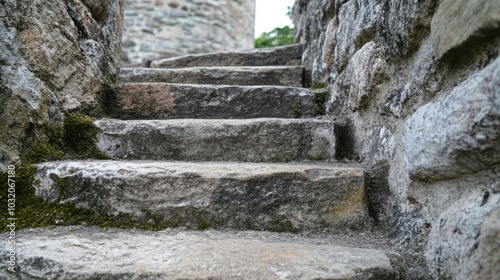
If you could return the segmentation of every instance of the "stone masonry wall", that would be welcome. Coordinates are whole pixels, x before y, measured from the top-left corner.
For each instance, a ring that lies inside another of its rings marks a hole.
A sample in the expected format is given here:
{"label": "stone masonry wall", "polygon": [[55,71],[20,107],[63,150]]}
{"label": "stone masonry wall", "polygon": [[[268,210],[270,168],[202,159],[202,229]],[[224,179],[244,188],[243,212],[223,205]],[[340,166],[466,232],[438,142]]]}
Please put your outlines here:
{"label": "stone masonry wall", "polygon": [[154,59],[170,57],[185,54],[204,53],[208,52],[253,49],[254,43],[255,0],[126,0],[125,19],[122,58],[124,64],[142,64]]}
{"label": "stone masonry wall", "polygon": [[104,84],[113,83],[118,72],[123,16],[124,0],[55,0],[51,1],[33,0],[1,0],[0,5],[0,161],[0,170],[5,169],[8,164],[19,164],[24,152],[32,146],[34,142],[46,140],[45,132],[61,125],[65,112],[85,112],[96,111]]}
{"label": "stone masonry wall", "polygon": [[307,68],[310,85],[323,86],[328,93],[326,105],[327,113],[338,125],[340,137],[349,144],[341,146],[337,153],[349,159],[361,162],[369,168],[368,189],[371,215],[378,227],[386,231],[396,245],[415,256],[408,266],[409,279],[497,279],[500,274],[500,225],[500,57],[500,1],[482,0],[427,0],[411,1],[389,0],[297,0],[294,9],[296,39],[304,44],[303,62]]}

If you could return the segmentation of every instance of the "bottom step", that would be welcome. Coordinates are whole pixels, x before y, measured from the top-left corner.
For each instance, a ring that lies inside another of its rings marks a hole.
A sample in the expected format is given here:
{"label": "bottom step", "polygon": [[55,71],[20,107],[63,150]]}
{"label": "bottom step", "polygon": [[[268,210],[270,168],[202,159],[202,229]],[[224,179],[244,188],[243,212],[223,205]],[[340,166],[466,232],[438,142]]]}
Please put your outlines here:
{"label": "bottom step", "polygon": [[[50,230],[28,230],[19,232],[17,238],[17,274],[10,274],[7,270],[7,261],[0,262],[0,279],[7,279],[186,279],[378,279],[394,279],[394,271],[386,254],[380,250],[351,248],[322,244],[303,238],[292,237],[288,234],[274,234],[262,232],[192,232],[170,231],[152,232],[133,230],[124,230],[69,227]],[[0,241],[1,256],[7,256],[5,241]]]}
{"label": "bottom step", "polygon": [[91,209],[100,214],[109,214],[119,220],[132,218],[135,222],[145,224],[153,222],[160,226],[186,226],[192,228],[224,228],[281,231],[328,231],[363,228],[367,225],[368,215],[364,182],[364,172],[361,168],[324,165],[240,163],[230,163],[212,162],[204,163],[137,161],[77,161],[44,163],[37,166],[34,186],[37,194],[49,201],[68,202],[74,203],[78,207]]}

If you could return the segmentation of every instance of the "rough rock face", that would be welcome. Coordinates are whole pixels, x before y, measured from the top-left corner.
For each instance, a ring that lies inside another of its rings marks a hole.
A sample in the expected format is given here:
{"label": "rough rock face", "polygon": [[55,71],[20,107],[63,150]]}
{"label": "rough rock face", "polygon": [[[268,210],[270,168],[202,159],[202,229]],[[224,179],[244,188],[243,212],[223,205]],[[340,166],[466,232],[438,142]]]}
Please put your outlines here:
{"label": "rough rock face", "polygon": [[429,258],[435,273],[441,279],[455,279],[459,280],[474,279],[496,279],[500,274],[500,269],[498,265],[500,259],[498,238],[500,237],[500,194],[489,191],[477,191],[469,196],[456,202],[440,215],[438,220],[439,224],[431,232],[427,257]]}
{"label": "rough rock face", "polygon": [[462,174],[473,173],[493,165],[500,163],[500,101],[500,57],[481,71],[473,75],[446,95],[418,109],[406,122],[404,138],[406,165],[411,176],[424,179],[443,179],[457,177]]}
{"label": "rough rock face", "polygon": [[186,226],[193,228],[202,227],[286,231],[337,231],[347,229],[366,229],[367,213],[364,188],[364,173],[362,169],[351,167],[320,165],[239,163],[235,164],[209,162],[205,163],[142,161],[83,161],[81,162],[59,162],[38,164],[37,169],[35,189],[37,194],[48,201],[72,202],[79,207],[89,209],[101,214],[107,214],[115,216],[128,215],[135,221],[145,225],[152,216],[158,224]]}
{"label": "rough rock face", "polygon": [[439,58],[450,52],[453,53],[482,41],[487,40],[492,37],[500,31],[500,2],[496,1],[482,0],[471,1],[463,0],[444,0],[439,7],[432,21],[431,28],[433,45]]}
{"label": "rough rock face", "polygon": [[[304,45],[303,62],[305,69],[305,84],[323,86],[328,92],[325,111],[339,123],[336,132],[341,156],[360,161],[374,172],[369,174],[368,191],[371,210],[376,212],[379,227],[387,230],[394,243],[412,256],[420,256],[430,248],[427,242],[429,233],[440,226],[439,218],[450,205],[472,192],[488,189],[499,191],[498,178],[500,152],[499,89],[500,17],[498,1],[457,1],[339,0],[333,1],[311,0],[297,0],[294,9],[296,39]],[[414,269],[406,276],[411,279],[439,277],[437,262],[414,257]],[[481,264],[481,270],[476,266],[464,276],[492,275],[496,268],[488,263],[500,254],[487,251],[493,255],[489,257],[482,253],[469,262]],[[442,250],[441,259],[450,259],[454,256],[467,254],[466,248],[459,246],[452,250]],[[453,279],[459,278],[457,270],[448,269],[446,276]],[[475,217],[482,221],[489,214],[479,211]],[[462,231],[474,231],[475,226],[465,223]],[[459,242],[472,244],[471,235],[467,235]],[[429,264],[434,274],[425,271]],[[487,245],[497,249],[497,243]]]}
{"label": "rough rock face", "polygon": [[0,55],[0,89],[1,93],[0,117],[3,121],[0,125],[0,163],[2,167],[6,164],[19,161],[20,154],[32,140],[42,133],[38,129],[48,125],[57,124],[61,119],[61,112],[73,110],[87,110],[96,107],[98,95],[102,84],[112,82],[118,70],[124,0],[92,1],[69,0],[65,1],[17,1],[5,0],[0,5],[0,44],[2,51]]}

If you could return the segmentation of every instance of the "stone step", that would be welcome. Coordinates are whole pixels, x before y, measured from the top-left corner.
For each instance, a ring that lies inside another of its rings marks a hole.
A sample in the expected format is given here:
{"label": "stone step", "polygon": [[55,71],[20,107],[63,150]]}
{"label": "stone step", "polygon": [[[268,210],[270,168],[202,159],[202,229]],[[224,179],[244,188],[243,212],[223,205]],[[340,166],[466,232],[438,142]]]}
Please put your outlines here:
{"label": "stone step", "polygon": [[[256,232],[220,232],[216,231],[192,232],[167,231],[151,232],[136,230],[125,230],[70,227],[50,229],[33,229],[20,231],[18,239],[22,240],[17,245],[18,274],[10,274],[7,269],[8,262],[4,261],[0,262],[0,278],[5,279],[134,279],[138,280],[153,279],[295,279],[310,280],[314,279],[379,280],[396,279],[396,273],[385,250],[347,247],[342,239],[326,242],[312,238],[291,237],[277,234]],[[7,239],[3,238],[0,242],[0,252],[4,257],[9,253]]]}
{"label": "stone step", "polygon": [[143,224],[155,223],[166,226],[185,226],[191,228],[223,228],[280,231],[319,231],[323,232],[349,229],[358,230],[366,227],[368,218],[363,169],[357,167],[320,165],[201,162],[203,163],[144,161],[71,161],[69,162],[53,162],[38,164],[34,182],[35,192],[47,201],[72,202],[78,207],[90,209],[102,214],[110,214],[118,219]]}
{"label": "stone step", "polygon": [[252,119],[236,120],[218,119],[214,120],[200,119],[156,120],[126,120],[104,119],[93,122],[99,128],[97,148],[111,158],[120,159],[180,160],[185,161],[233,161],[256,162],[284,162],[312,160],[317,161],[326,161],[334,159],[335,149],[334,123],[330,120],[310,119]]}
{"label": "stone step", "polygon": [[302,44],[296,44],[294,45],[272,48],[258,49],[236,52],[218,52],[212,53],[187,55],[153,61],[150,66],[154,68],[181,68],[186,67],[217,66],[261,66],[286,65],[301,60],[302,54]]}
{"label": "stone step", "polygon": [[141,83],[152,82],[190,84],[240,85],[270,85],[303,87],[303,67],[291,66],[264,66],[262,67],[200,67],[171,69],[147,68],[121,68],[119,76],[119,81],[123,83]]}
{"label": "stone step", "polygon": [[108,96],[107,108],[108,114],[112,117],[120,119],[155,119],[200,118],[211,119],[215,118],[226,119],[235,118],[239,119],[248,118],[285,118],[312,117],[316,115],[317,106],[315,96],[309,89],[292,87],[270,86],[226,86],[204,85],[189,85],[158,83],[126,83],[117,87],[112,96]]}

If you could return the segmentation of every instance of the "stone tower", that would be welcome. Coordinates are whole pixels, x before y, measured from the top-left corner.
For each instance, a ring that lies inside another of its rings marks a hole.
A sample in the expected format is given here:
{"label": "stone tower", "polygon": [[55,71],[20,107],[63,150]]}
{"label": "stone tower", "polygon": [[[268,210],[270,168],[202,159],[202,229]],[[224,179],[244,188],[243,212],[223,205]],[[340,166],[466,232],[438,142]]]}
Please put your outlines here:
{"label": "stone tower", "polygon": [[185,54],[190,54],[219,51],[231,51],[249,49],[254,48],[255,0],[126,0],[122,53],[122,60],[124,64],[142,64],[153,59],[169,57]]}

